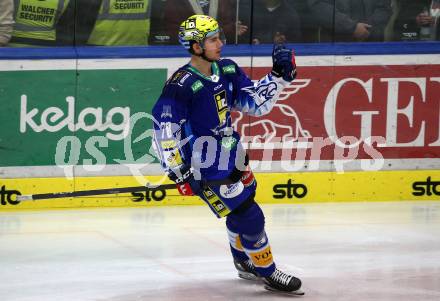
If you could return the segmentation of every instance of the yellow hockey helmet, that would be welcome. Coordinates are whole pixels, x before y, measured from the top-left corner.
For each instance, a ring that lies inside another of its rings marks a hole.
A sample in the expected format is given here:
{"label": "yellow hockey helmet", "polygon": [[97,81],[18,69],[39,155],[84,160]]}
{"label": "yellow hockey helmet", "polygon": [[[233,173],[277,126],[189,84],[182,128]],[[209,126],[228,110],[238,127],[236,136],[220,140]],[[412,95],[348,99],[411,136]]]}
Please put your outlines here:
{"label": "yellow hockey helmet", "polygon": [[185,49],[190,49],[190,41],[194,41],[202,45],[205,39],[210,37],[219,32],[221,32],[218,22],[213,18],[209,16],[205,15],[193,15],[181,23],[178,36],[179,38],[179,42],[183,45]]}

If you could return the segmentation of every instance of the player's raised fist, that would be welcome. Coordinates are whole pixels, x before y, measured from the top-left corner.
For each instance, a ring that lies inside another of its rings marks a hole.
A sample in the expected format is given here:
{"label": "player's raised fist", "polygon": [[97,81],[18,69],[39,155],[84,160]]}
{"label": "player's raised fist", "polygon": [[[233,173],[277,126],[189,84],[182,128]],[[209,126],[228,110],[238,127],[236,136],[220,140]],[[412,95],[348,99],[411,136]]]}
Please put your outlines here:
{"label": "player's raised fist", "polygon": [[284,44],[274,44],[273,50],[272,54],[273,66],[271,73],[277,77],[282,77],[286,81],[290,82],[294,80],[296,76],[296,67],[295,58],[293,50],[286,48]]}

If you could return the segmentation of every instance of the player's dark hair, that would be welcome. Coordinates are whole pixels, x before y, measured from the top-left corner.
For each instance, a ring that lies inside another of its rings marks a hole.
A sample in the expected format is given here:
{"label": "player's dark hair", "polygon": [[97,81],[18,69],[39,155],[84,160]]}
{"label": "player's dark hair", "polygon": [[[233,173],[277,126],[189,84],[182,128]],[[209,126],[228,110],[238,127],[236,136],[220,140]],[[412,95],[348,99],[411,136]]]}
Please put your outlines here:
{"label": "player's dark hair", "polygon": [[195,42],[197,41],[192,40],[188,42],[191,44],[189,44],[190,46],[188,50],[191,54],[195,54],[195,52],[193,48],[193,45],[198,42]]}
{"label": "player's dark hair", "polygon": [[213,62],[215,61],[210,59],[205,55],[205,51],[202,47],[202,54],[196,54],[193,48],[193,46],[195,43],[199,43],[199,42],[191,40],[190,42],[189,40],[190,46],[189,50],[188,48],[189,53],[192,53],[190,54],[195,55],[201,57],[207,61],[212,63]]}

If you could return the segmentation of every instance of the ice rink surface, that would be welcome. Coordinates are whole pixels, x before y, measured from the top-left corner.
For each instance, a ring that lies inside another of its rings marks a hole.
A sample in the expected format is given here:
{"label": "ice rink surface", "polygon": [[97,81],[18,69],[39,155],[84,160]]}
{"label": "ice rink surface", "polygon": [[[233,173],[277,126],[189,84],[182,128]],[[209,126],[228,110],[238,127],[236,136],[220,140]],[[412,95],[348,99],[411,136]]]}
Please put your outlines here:
{"label": "ice rink surface", "polygon": [[301,205],[262,205],[266,218],[266,229],[278,267],[303,279],[304,298],[280,295],[266,291],[260,283],[238,279],[230,256],[224,220],[217,220],[207,207],[196,206],[98,209],[0,212],[0,301],[61,301],[65,300],[86,301],[207,300],[277,300],[300,299],[313,301],[350,300],[393,301],[440,300],[440,202],[388,202],[384,203],[321,203]]}

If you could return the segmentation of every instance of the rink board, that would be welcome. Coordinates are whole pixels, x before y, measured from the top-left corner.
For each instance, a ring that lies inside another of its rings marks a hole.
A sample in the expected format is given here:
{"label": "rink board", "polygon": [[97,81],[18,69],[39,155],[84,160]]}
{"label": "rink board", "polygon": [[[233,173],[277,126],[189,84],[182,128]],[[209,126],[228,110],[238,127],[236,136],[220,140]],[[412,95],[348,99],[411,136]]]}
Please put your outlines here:
{"label": "rink board", "polygon": [[[417,170],[440,169],[440,106],[438,99],[440,92],[440,54],[434,51],[430,54],[339,55],[306,55],[298,49],[298,76],[282,93],[270,113],[259,117],[252,117],[232,111],[233,125],[245,143],[251,160],[273,162],[273,168],[255,170],[266,172],[281,172],[286,170],[277,167],[280,161],[296,162],[314,160],[320,163],[315,170],[306,164],[297,171],[325,172],[334,169],[332,163],[336,160],[351,160],[353,164],[344,166],[345,171],[366,170],[359,167],[360,160],[384,159],[381,170]],[[3,105],[0,115],[2,129],[0,133],[0,178],[63,177],[63,166],[75,166],[75,176],[129,176],[131,164],[159,164],[151,148],[152,124],[151,109],[162,90],[163,84],[176,69],[187,62],[188,57],[170,57],[166,59],[154,57],[135,58],[113,57],[93,58],[0,60],[0,99]],[[270,71],[272,61],[270,48],[265,56],[231,56],[255,81]],[[159,175],[162,171],[149,168],[146,175]]]}
{"label": "rink board", "polygon": [[[242,137],[258,180],[258,201],[265,203],[290,203],[422,200],[439,200],[440,180],[440,93],[440,44],[425,43],[421,44],[406,43],[397,45],[382,43],[375,45],[370,43],[351,45],[294,45],[297,54],[298,78],[285,89],[271,113],[257,118],[233,113],[234,126]],[[187,54],[180,48],[126,48],[127,54],[121,54],[121,48],[107,48],[104,56],[94,47],[74,50],[69,55],[66,48],[23,50],[34,54],[26,58],[15,49],[0,51],[0,99],[4,104],[0,117],[2,128],[0,132],[0,210],[21,209],[97,207],[131,207],[203,204],[196,198],[182,198],[175,190],[151,195],[144,194],[66,199],[17,203],[16,194],[42,193],[140,185],[134,175],[138,172],[154,182],[162,172],[151,148],[151,109],[166,79],[180,66],[188,62]],[[272,65],[271,45],[249,49],[244,55],[226,51],[225,56],[233,59],[255,80],[269,72]],[[363,168],[362,161],[371,160],[383,163],[370,169]],[[136,169],[148,164],[145,172]],[[64,175],[75,176],[72,180],[65,179]],[[155,49],[155,55],[143,55]]]}
{"label": "rink board", "polygon": [[[261,203],[273,203],[288,204],[326,202],[398,201],[403,200],[440,200],[440,170],[421,170],[417,171],[388,171],[335,173],[331,172],[287,173],[256,173],[258,183],[257,200]],[[1,206],[0,210],[28,209],[69,208],[96,207],[134,207],[180,205],[201,205],[202,201],[195,197],[183,197],[178,195],[177,190],[159,191],[153,194],[139,193],[135,195],[127,194],[72,198],[19,202],[15,201],[17,195],[96,189],[119,187],[139,186],[139,180],[132,176],[116,177],[79,177],[71,180],[63,178],[0,179]],[[162,177],[152,176],[146,179],[151,182],[159,181]]]}

